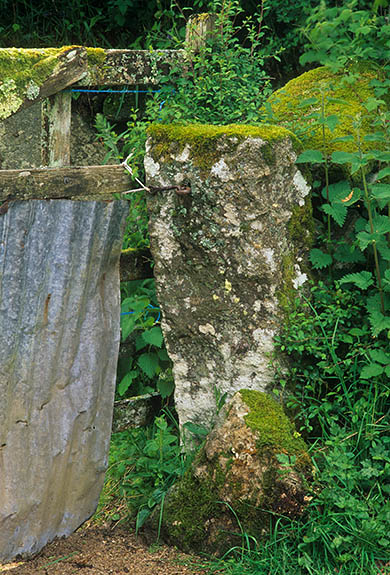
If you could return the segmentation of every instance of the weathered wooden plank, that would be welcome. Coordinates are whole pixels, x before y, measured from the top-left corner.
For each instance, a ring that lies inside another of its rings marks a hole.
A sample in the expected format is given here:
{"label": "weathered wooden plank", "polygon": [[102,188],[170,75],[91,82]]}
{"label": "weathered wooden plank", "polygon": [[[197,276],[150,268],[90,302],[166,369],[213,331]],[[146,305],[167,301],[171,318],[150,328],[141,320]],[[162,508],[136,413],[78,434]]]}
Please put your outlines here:
{"label": "weathered wooden plank", "polygon": [[131,180],[121,165],[110,165],[106,166],[63,167],[22,170],[0,170],[0,200],[61,199],[84,200],[113,200],[113,193],[120,193],[128,190],[131,186]]}
{"label": "weathered wooden plank", "polygon": [[42,126],[41,151],[42,165],[54,167],[66,166],[70,166],[70,146],[71,140],[70,136],[71,124],[71,104],[72,98],[70,92],[59,92],[59,93],[46,99],[42,105]]}
{"label": "weathered wooden plank", "polygon": [[0,81],[2,85],[2,90],[0,94],[0,119],[4,119],[29,106],[52,95],[57,93],[78,81],[87,71],[87,50],[82,47],[71,47],[67,49],[43,49],[39,50],[5,49],[0,49],[0,60],[8,65],[7,71]]}
{"label": "weathered wooden plank", "polygon": [[158,72],[167,73],[173,66],[181,65],[184,61],[184,56],[185,52],[182,50],[158,50],[154,51],[142,50],[109,50],[86,48],[88,56],[88,67],[86,75],[76,83],[75,87],[100,86],[131,85],[156,85],[158,81]]}
{"label": "weathered wooden plank", "polygon": [[151,253],[149,249],[141,249],[143,250],[131,251],[122,251],[120,259],[120,277],[121,281],[132,281],[153,278],[153,273],[151,265],[153,260]]}

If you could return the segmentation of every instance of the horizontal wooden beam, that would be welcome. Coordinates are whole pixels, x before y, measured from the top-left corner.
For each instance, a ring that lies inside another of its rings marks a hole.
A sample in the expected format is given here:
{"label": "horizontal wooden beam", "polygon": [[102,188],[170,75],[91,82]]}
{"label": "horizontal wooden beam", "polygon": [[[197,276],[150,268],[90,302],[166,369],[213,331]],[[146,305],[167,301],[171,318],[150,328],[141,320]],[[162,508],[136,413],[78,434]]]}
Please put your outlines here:
{"label": "horizontal wooden beam", "polygon": [[[87,51],[82,46],[58,49],[44,49],[26,50],[13,48],[9,49],[0,49],[0,62],[4,65],[6,70],[0,80],[3,85],[0,91],[0,119],[2,120],[33,104],[59,92],[76,82],[87,73]],[[20,61],[24,62],[22,73],[20,69]],[[18,79],[17,83],[13,75]]]}
{"label": "horizontal wooden beam", "polygon": [[156,85],[158,82],[158,77],[159,73],[168,73],[171,68],[175,66],[181,66],[184,61],[184,56],[185,52],[182,50],[157,50],[153,51],[143,50],[105,50],[97,48],[86,48],[88,59],[88,65],[86,74],[72,87],[97,87],[123,85],[131,86],[140,85]]}
{"label": "horizontal wooden beam", "polygon": [[129,190],[132,185],[130,177],[121,165],[108,165],[104,166],[66,167],[15,170],[0,170],[0,201],[11,200],[54,199],[89,200],[113,200],[113,193],[119,193]]}

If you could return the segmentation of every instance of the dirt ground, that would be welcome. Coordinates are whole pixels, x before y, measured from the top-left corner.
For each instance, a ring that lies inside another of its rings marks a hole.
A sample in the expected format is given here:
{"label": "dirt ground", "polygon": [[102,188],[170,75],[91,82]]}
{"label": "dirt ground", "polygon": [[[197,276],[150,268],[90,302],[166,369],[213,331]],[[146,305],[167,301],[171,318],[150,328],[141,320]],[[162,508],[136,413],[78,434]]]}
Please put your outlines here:
{"label": "dirt ground", "polygon": [[207,575],[207,569],[202,569],[200,560],[180,553],[176,549],[165,546],[155,546],[151,548],[144,544],[127,528],[123,527],[109,528],[95,524],[81,528],[68,538],[55,541],[48,545],[38,554],[29,560],[0,565],[0,575],[11,575],[158,575]]}

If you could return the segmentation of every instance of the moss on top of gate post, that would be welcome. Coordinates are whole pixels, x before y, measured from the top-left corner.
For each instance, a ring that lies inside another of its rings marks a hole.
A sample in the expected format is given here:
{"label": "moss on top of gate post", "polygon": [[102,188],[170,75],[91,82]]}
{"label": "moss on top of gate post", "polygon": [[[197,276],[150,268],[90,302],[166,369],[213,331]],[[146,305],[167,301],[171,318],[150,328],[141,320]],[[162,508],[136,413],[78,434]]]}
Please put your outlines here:
{"label": "moss on top of gate post", "polygon": [[[231,137],[232,149],[247,138],[260,138],[269,144],[289,138],[292,143],[294,149],[298,154],[302,149],[302,145],[299,139],[291,132],[285,128],[276,125],[264,124],[258,126],[233,124],[222,126],[198,124],[182,125],[170,125],[152,124],[148,130],[148,134],[153,138],[155,155],[160,159],[169,158],[175,147],[175,153],[178,148],[183,152],[188,145],[191,149],[195,164],[203,171],[209,171],[220,158],[220,152],[217,145],[222,138],[226,145],[226,136]],[[263,146],[262,154],[268,155],[267,160],[272,160],[272,146]]]}

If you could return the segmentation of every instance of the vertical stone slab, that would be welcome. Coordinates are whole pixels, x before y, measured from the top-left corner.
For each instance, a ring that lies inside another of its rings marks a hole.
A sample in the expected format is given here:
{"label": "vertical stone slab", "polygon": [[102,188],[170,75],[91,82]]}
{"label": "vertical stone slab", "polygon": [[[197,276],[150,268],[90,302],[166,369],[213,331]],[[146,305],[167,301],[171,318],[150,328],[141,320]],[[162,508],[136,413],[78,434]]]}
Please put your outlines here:
{"label": "vertical stone slab", "polygon": [[158,296],[163,313],[163,329],[169,353],[174,365],[176,407],[181,424],[190,421],[209,424],[216,409],[216,396],[227,392],[228,397],[241,388],[263,390],[272,382],[274,372],[270,365],[270,355],[273,350],[273,338],[283,318],[283,312],[296,287],[306,279],[302,265],[310,239],[311,221],[311,206],[308,200],[309,188],[295,164],[299,144],[291,133],[279,127],[265,126],[254,127],[236,126],[199,126],[153,126],[150,131],[145,162],[148,186],[160,187],[178,185],[191,186],[190,194],[184,194],[185,190],[157,192],[148,196],[151,243]]}
{"label": "vertical stone slab", "polygon": [[55,537],[68,535],[95,512],[103,482],[110,438],[117,358],[119,346],[119,261],[123,228],[127,207],[125,202],[76,202],[56,200],[48,201],[13,202],[6,214],[0,216],[0,554],[1,561],[9,560],[20,553],[34,553]]}

